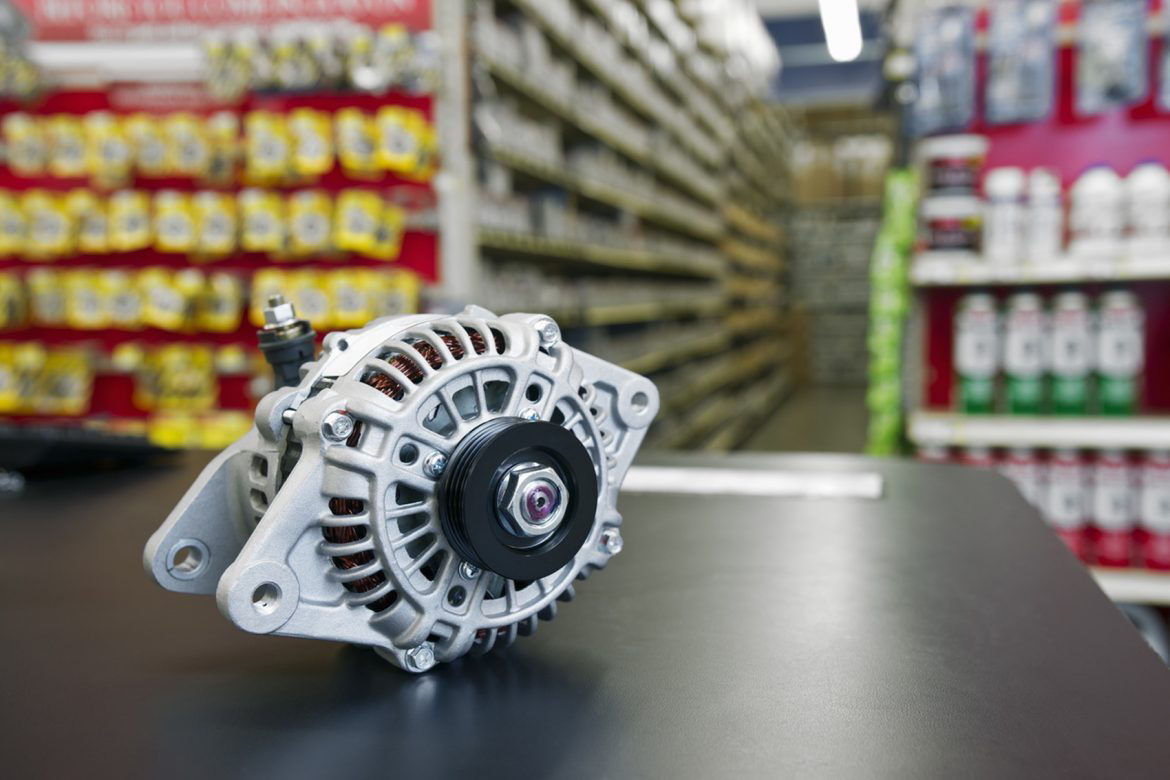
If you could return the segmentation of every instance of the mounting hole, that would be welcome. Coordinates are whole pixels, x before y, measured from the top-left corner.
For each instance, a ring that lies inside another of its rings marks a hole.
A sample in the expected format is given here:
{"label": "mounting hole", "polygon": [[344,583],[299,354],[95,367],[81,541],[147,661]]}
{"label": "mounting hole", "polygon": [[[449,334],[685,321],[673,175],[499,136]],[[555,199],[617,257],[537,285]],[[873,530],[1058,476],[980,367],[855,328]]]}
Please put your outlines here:
{"label": "mounting hole", "polygon": [[447,598],[448,603],[454,607],[458,607],[462,605],[466,599],[467,594],[465,588],[461,586],[455,586],[448,591]]}
{"label": "mounting hole", "polygon": [[207,566],[210,554],[206,546],[200,541],[193,539],[180,539],[171,547],[166,560],[166,567],[169,574],[176,579],[189,580],[196,578],[202,574]]}
{"label": "mounting hole", "polygon": [[252,606],[259,614],[266,615],[272,614],[276,609],[279,603],[281,595],[281,590],[275,583],[269,582],[265,582],[258,586],[252,593]]}
{"label": "mounting hole", "polygon": [[419,458],[419,450],[414,444],[408,443],[402,446],[399,450],[399,457],[401,462],[407,465],[413,464]]}
{"label": "mounting hole", "polygon": [[540,400],[543,394],[542,388],[536,384],[530,384],[527,388],[525,392],[526,399],[531,402],[536,402]]}
{"label": "mounting hole", "polygon": [[336,347],[339,351],[343,351],[347,350],[349,345],[346,339],[342,338],[337,341]]}
{"label": "mounting hole", "polygon": [[631,396],[631,405],[634,411],[638,413],[642,413],[645,412],[649,405],[650,400],[648,395],[644,392],[638,391]]}

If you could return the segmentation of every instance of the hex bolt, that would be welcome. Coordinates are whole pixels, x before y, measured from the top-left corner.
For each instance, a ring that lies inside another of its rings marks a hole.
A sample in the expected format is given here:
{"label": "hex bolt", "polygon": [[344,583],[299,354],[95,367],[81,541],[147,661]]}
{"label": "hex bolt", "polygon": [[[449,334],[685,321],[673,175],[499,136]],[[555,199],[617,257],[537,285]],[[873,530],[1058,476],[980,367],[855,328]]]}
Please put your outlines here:
{"label": "hex bolt", "polygon": [[469,562],[465,561],[460,564],[459,571],[460,575],[463,579],[470,580],[476,579],[481,574],[481,569],[477,566]]}
{"label": "hex bolt", "polygon": [[601,549],[611,555],[615,555],[621,552],[623,548],[623,540],[619,530],[615,529],[606,529],[600,536],[599,541]]}
{"label": "hex bolt", "polygon": [[435,452],[428,456],[424,461],[423,468],[425,474],[433,478],[438,478],[443,474],[447,466],[447,458],[443,453]]}
{"label": "hex bolt", "polygon": [[408,666],[411,671],[420,672],[424,672],[432,668],[436,662],[433,646],[432,642],[424,642],[424,643],[408,651],[406,655],[406,661]]}
{"label": "hex bolt", "polygon": [[280,294],[275,294],[268,297],[263,313],[264,325],[269,328],[279,327],[296,321],[295,307]]}
{"label": "hex bolt", "polygon": [[496,517],[505,531],[514,536],[525,538],[537,538],[546,537],[555,531],[565,516],[570,499],[569,492],[561,476],[550,466],[533,462],[517,464],[510,469],[501,480],[496,501]]}
{"label": "hex bolt", "polygon": [[529,422],[535,422],[540,420],[539,412],[533,408],[526,408],[518,414],[521,418]]}
{"label": "hex bolt", "polygon": [[556,322],[549,318],[545,318],[538,320],[535,324],[535,328],[538,334],[541,346],[547,348],[556,346],[560,341],[561,335],[559,327]]}
{"label": "hex bolt", "polygon": [[352,417],[342,412],[335,411],[327,415],[323,421],[321,430],[323,436],[327,439],[334,441],[344,441],[351,435],[354,429],[354,421]]}

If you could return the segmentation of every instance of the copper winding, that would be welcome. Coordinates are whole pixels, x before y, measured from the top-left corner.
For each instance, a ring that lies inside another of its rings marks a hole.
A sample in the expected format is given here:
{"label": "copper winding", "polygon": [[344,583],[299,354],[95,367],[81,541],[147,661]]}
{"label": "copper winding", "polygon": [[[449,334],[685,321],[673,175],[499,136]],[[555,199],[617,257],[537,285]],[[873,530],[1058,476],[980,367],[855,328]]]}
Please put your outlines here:
{"label": "copper winding", "polygon": [[[336,527],[322,527],[322,535],[329,542],[339,544],[357,542],[366,537],[367,530],[362,524]],[[329,500],[329,508],[335,516],[347,516],[359,514],[364,511],[365,503],[359,499],[334,497]],[[349,555],[333,557],[332,561],[337,568],[347,570],[368,564],[375,560],[374,552],[366,550]],[[380,571],[354,581],[342,583],[349,592],[364,593],[377,588],[386,581],[385,575]],[[390,607],[397,598],[397,593],[393,591],[366,606],[371,610],[377,612]]]}
{"label": "copper winding", "polygon": [[[405,393],[405,387],[386,373],[375,371],[362,378],[364,383],[395,400],[401,400]],[[424,370],[418,363],[406,355],[399,353],[393,355],[387,362],[414,384],[419,384],[425,376]],[[421,340],[413,343],[412,347],[432,369],[440,369],[444,363],[441,353],[430,343]],[[462,345],[454,335],[441,332],[440,337],[454,359],[459,360],[464,357],[465,351]],[[487,350],[487,344],[483,335],[476,330],[468,330],[469,339],[476,354],[484,354]],[[502,333],[493,330],[493,335],[497,350],[502,353],[504,349],[504,341]]]}

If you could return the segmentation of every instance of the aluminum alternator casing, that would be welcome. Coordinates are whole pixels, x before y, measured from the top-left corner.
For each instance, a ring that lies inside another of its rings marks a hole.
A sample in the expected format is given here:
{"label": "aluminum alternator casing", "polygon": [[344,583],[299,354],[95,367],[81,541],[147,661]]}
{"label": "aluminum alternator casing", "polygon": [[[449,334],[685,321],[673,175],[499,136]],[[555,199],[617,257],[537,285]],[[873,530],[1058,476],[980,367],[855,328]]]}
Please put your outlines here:
{"label": "aluminum alternator casing", "polygon": [[[555,321],[538,314],[497,315],[471,306],[456,316],[418,315],[377,320],[364,328],[327,335],[320,358],[305,365],[299,385],[273,391],[258,404],[253,429],[212,460],[147,544],[143,560],[150,575],[167,590],[215,595],[222,614],[249,632],[333,640],[368,645],[403,669],[415,671],[508,644],[556,613],[556,602],[573,598],[573,582],[604,566],[621,547],[617,492],[658,406],[658,392],[650,380],[563,344]],[[531,515],[555,530],[530,538],[499,519],[546,502],[553,512]],[[523,441],[525,450],[498,468],[491,485],[472,482],[493,471],[488,459]],[[518,505],[517,484],[528,491]]]}

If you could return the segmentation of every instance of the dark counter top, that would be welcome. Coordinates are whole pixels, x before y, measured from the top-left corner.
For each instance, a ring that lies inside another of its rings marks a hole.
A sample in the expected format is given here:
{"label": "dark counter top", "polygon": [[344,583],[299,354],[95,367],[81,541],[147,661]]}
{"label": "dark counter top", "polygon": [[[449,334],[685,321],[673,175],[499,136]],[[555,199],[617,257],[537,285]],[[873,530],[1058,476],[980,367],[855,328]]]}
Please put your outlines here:
{"label": "dark counter top", "polygon": [[882,499],[623,494],[625,549],[607,570],[578,585],[578,599],[509,650],[411,677],[361,648],[240,633],[218,614],[213,599],[169,594],[148,581],[140,566],[143,545],[206,460],[31,483],[23,496],[0,501],[7,542],[0,546],[1,663],[0,750],[7,777],[456,777],[1023,776],[1164,776],[1170,763],[1170,674],[1006,480],[977,470],[845,457],[776,456],[735,461],[742,467],[880,473],[886,482]]}

